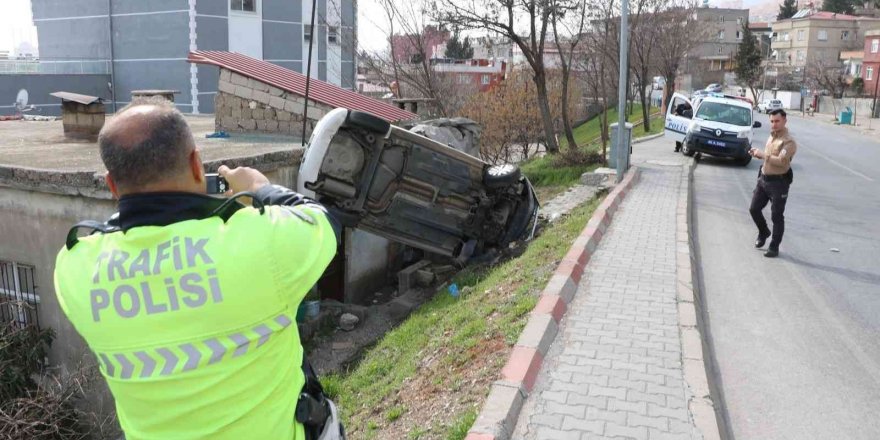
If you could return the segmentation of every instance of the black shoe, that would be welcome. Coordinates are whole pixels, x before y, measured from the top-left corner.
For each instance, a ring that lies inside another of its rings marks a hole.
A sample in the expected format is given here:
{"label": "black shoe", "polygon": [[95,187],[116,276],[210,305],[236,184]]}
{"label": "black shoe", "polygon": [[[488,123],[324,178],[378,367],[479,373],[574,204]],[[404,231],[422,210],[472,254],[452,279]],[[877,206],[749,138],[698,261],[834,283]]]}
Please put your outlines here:
{"label": "black shoe", "polygon": [[756,240],[755,245],[756,248],[761,248],[765,245],[766,241],[770,236],[770,234],[765,235],[761,234],[759,234]]}
{"label": "black shoe", "polygon": [[777,249],[769,248],[764,254],[765,257],[770,258],[774,258],[778,256],[779,255],[779,251]]}

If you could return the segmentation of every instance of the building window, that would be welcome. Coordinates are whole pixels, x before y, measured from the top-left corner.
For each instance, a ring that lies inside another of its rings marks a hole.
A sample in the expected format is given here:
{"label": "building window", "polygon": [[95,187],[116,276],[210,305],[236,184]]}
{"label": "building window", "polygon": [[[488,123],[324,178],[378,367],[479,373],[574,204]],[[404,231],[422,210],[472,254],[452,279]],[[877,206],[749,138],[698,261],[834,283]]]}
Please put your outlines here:
{"label": "building window", "polygon": [[737,20],[737,25],[740,25],[741,26],[743,22],[743,18],[742,17],[738,17]]}
{"label": "building window", "polygon": [[742,32],[741,31],[737,31],[736,34],[736,39],[741,41],[743,38]]}
{"label": "building window", "polygon": [[841,31],[841,40],[847,41],[848,39],[849,41],[849,32],[848,30],[845,30]]}
{"label": "building window", "polygon": [[481,77],[481,84],[486,85],[490,84],[490,75],[486,74],[483,74]]}
{"label": "building window", "polygon": [[860,77],[861,76],[862,66],[861,64],[855,64],[854,75],[852,76],[856,77]]}
{"label": "building window", "polygon": [[826,30],[819,30],[818,33],[818,41],[827,41],[828,39],[828,35]]}
{"label": "building window", "polygon": [[338,40],[338,28],[334,26],[328,26],[328,43],[333,44],[337,44]]}
{"label": "building window", "polygon": [[304,25],[303,29],[304,29],[303,33],[304,33],[303,39],[307,42],[311,40],[312,34],[312,26],[310,25]]}
{"label": "building window", "polygon": [[797,41],[804,41],[805,39],[805,30],[798,30],[797,35]]}
{"label": "building window", "polygon": [[718,32],[717,37],[718,40],[723,40],[725,35],[724,31],[723,30]]}
{"label": "building window", "polygon": [[787,32],[786,31],[783,35],[783,41],[789,41],[790,39],[790,34]]}
{"label": "building window", "polygon": [[256,13],[256,0],[231,0],[230,7],[231,11],[252,12]]}
{"label": "building window", "polygon": [[864,70],[866,71],[865,78],[867,80],[873,80],[874,67],[868,67]]}
{"label": "building window", "polygon": [[723,48],[722,46],[718,46],[717,50],[717,54],[721,55],[723,52]]}
{"label": "building window", "polygon": [[871,45],[871,53],[876,53],[880,52],[880,39],[873,39]]}
{"label": "building window", "polygon": [[33,267],[8,261],[0,261],[0,324],[11,324],[20,328],[30,325],[39,326],[37,307],[40,301],[39,297],[36,292]]}
{"label": "building window", "polygon": [[804,50],[798,50],[797,53],[797,61],[804,61],[805,59],[805,54]]}

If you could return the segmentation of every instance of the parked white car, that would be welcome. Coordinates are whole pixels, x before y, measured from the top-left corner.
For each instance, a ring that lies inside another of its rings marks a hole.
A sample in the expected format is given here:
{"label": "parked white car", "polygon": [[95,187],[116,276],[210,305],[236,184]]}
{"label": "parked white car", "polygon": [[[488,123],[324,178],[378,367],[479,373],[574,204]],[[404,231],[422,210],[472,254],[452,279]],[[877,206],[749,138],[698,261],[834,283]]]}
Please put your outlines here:
{"label": "parked white car", "polygon": [[766,99],[759,104],[757,109],[759,113],[767,113],[774,110],[783,109],[783,104],[781,100],[775,99]]}

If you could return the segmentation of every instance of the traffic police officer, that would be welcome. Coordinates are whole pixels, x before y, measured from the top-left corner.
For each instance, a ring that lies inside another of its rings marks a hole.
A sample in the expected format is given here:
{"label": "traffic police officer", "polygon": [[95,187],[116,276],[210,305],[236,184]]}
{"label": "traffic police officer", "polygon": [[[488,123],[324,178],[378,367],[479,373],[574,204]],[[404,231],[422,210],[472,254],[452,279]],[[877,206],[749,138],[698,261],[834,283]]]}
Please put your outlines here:
{"label": "traffic police officer", "polygon": [[[335,254],[339,229],[322,206],[283,187],[271,185],[265,176],[251,168],[219,168],[234,193],[248,191],[254,206],[243,206],[236,199],[208,196],[203,166],[191,132],[182,115],[170,104],[154,100],[130,105],[110,120],[99,135],[100,154],[107,170],[106,183],[119,202],[119,214],[106,223],[83,222],[72,230],[56,261],[55,286],[61,308],[95,354],[115,400],[119,421],[128,439],[305,439],[307,428],[316,433],[320,426],[305,427],[294,418],[307,379],[303,371],[303,352],[295,322],[297,308],[307,291],[315,284]],[[77,230],[85,227],[102,233],[77,238]]]}
{"label": "traffic police officer", "polygon": [[[786,128],[787,116],[784,110],[778,109],[770,112],[771,135],[766,144],[764,151],[754,148],[750,149],[749,154],[754,157],[764,161],[759,173],[758,181],[754,191],[749,211],[758,229],[758,235],[755,245],[756,249],[763,247],[767,239],[772,236],[769,246],[763,256],[771,258],[778,256],[780,246],[784,231],[784,211],[793,177],[791,169],[791,162],[797,150],[797,144]],[[773,223],[772,235],[762,212],[767,203],[771,203],[771,219]]]}

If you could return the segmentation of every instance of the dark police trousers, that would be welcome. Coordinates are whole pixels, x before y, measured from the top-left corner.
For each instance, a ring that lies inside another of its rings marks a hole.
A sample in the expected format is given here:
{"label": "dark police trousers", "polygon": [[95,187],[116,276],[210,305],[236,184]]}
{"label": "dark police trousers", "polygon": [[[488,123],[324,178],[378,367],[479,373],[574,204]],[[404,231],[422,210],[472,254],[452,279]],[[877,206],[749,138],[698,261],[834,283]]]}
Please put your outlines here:
{"label": "dark police trousers", "polygon": [[777,250],[781,242],[784,231],[784,211],[790,187],[789,178],[785,175],[761,175],[758,179],[749,210],[753,220],[757,227],[761,237],[771,236],[771,233],[762,211],[770,201],[771,205],[771,219],[773,224],[771,241],[769,248]]}

